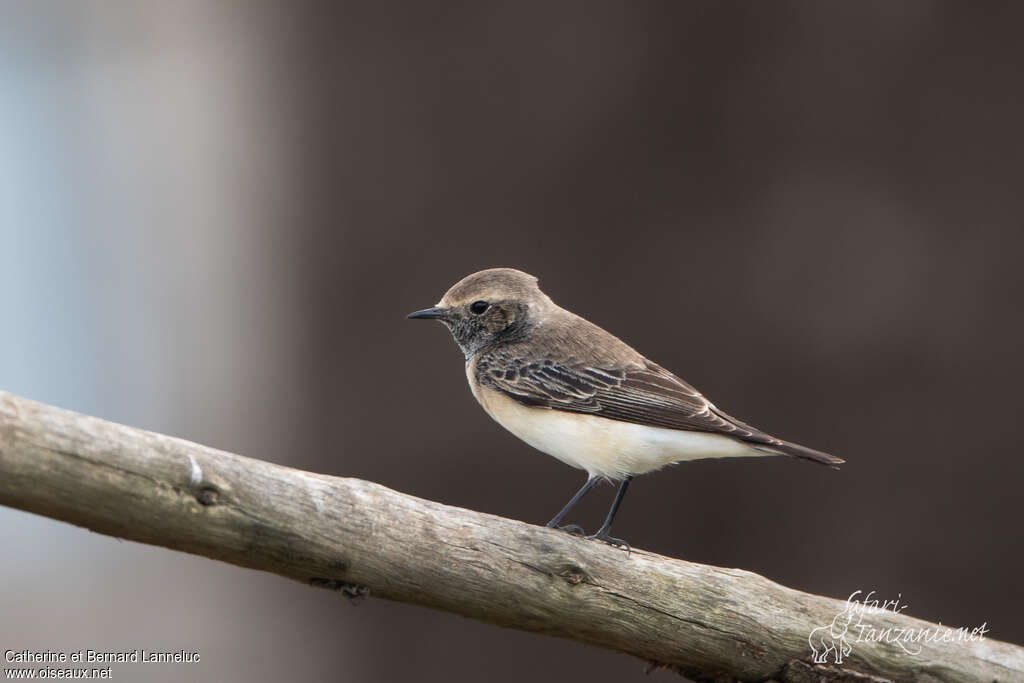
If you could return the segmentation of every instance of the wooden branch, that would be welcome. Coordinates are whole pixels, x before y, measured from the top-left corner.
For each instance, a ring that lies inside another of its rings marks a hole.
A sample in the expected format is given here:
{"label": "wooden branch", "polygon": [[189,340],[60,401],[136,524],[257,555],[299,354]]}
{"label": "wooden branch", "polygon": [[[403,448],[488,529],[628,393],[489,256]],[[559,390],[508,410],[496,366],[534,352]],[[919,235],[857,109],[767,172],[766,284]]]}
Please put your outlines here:
{"label": "wooden branch", "polygon": [[[908,654],[895,642],[840,641],[825,664],[813,664],[809,636],[822,634],[845,609],[847,602],[793,591],[747,571],[704,566],[636,550],[626,551],[537,526],[415,498],[366,481],[308,473],[66,411],[0,392],[0,504],[62,520],[105,534],[197,554],[359,596],[370,590],[373,596],[437,608],[503,626],[557,636],[628,653],[699,679],[758,681],[865,680],[1024,681],[1024,648],[986,638],[969,642],[921,642],[919,654]],[[870,616],[872,626],[923,631],[940,627],[892,611]],[[841,664],[833,660],[849,645]]]}

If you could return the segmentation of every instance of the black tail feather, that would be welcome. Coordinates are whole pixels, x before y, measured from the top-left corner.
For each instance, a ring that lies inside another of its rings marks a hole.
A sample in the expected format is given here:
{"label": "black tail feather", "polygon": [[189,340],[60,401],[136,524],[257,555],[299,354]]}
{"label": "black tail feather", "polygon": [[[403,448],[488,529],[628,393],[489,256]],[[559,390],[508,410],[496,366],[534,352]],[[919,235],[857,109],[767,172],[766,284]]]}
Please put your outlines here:
{"label": "black tail feather", "polygon": [[779,440],[775,440],[770,444],[752,444],[757,449],[809,460],[833,467],[834,469],[838,469],[838,465],[843,464],[845,460],[827,453],[789,442]]}

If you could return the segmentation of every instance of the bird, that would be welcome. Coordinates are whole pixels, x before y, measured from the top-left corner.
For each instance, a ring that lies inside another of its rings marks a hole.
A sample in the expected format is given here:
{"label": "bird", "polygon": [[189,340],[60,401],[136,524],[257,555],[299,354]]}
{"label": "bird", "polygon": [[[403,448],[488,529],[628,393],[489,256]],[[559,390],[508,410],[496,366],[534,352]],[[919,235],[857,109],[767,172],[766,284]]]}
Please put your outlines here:
{"label": "bird", "polygon": [[466,376],[473,396],[492,419],[530,446],[588,474],[586,482],[546,526],[584,536],[582,528],[575,524],[561,525],[569,512],[601,480],[619,483],[603,525],[589,538],[629,549],[629,543],[610,535],[612,525],[632,478],[684,461],[727,457],[785,455],[838,468],[844,459],[778,438],[724,413],[691,385],[597,325],[557,305],[539,286],[537,277],[513,268],[491,268],[468,275],[450,288],[435,306],[410,313],[407,318],[440,320],[447,327],[464,356]]}

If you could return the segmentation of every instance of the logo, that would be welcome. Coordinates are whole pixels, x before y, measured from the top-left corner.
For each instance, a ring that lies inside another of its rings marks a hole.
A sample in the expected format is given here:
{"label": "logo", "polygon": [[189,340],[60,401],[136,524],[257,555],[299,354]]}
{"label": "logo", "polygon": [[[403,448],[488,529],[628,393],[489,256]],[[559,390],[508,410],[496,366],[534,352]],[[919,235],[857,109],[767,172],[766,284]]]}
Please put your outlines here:
{"label": "logo", "polygon": [[846,609],[836,615],[829,626],[819,626],[811,631],[808,640],[813,656],[813,663],[827,663],[830,654],[834,657],[834,663],[839,664],[843,663],[843,657],[848,656],[852,652],[852,648],[847,637],[850,625],[855,618],[854,614],[848,603]]}
{"label": "logo", "polygon": [[878,642],[895,645],[909,656],[920,654],[923,643],[938,643],[975,642],[983,639],[988,631],[987,622],[973,629],[944,627],[941,623],[923,628],[899,627],[881,623],[889,621],[883,616],[902,613],[907,607],[900,593],[895,600],[881,600],[873,590],[864,595],[862,590],[857,590],[848,597],[843,609],[832,619],[831,623],[814,628],[808,637],[813,662],[817,664],[831,663],[840,664],[852,654],[854,644]]}

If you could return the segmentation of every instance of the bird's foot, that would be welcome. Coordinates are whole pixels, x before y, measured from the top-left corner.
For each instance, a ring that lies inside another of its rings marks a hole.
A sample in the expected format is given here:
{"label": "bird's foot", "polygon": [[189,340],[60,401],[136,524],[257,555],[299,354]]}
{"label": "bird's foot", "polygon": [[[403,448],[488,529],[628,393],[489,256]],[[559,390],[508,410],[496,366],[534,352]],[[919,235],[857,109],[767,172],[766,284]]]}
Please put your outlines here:
{"label": "bird's foot", "polygon": [[579,526],[574,524],[570,524],[561,526],[556,526],[549,524],[548,527],[557,529],[568,533],[575,536],[585,536],[585,531]]}
{"label": "bird's foot", "polygon": [[608,530],[602,529],[595,534],[587,537],[589,539],[599,540],[613,546],[620,547],[626,550],[628,555],[631,551],[631,547],[629,543],[621,539],[615,538],[609,535]]}

